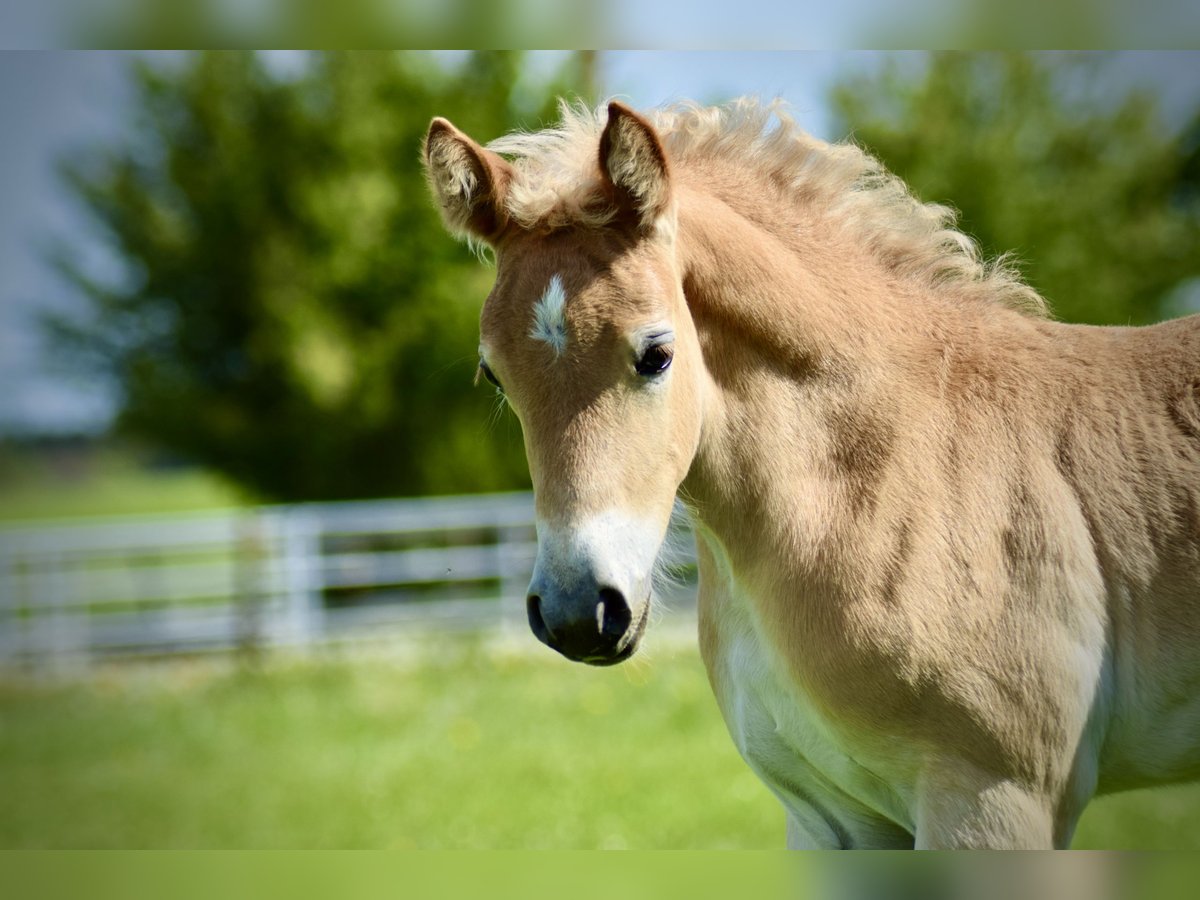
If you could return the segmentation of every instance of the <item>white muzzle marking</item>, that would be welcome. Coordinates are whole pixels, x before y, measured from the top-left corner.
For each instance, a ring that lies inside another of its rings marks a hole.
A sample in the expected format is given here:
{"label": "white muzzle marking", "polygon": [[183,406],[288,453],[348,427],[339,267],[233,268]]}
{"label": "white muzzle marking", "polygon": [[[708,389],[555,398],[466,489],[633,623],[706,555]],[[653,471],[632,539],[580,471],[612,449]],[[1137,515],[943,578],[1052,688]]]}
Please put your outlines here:
{"label": "white muzzle marking", "polygon": [[[627,599],[636,621],[648,599],[654,565],[665,535],[665,527],[648,520],[630,516],[619,510],[605,510],[573,525],[553,526],[539,519],[537,523],[538,550],[533,579],[534,583],[564,591],[571,591],[583,582],[617,590]],[[603,610],[597,609],[597,616],[602,628]]]}

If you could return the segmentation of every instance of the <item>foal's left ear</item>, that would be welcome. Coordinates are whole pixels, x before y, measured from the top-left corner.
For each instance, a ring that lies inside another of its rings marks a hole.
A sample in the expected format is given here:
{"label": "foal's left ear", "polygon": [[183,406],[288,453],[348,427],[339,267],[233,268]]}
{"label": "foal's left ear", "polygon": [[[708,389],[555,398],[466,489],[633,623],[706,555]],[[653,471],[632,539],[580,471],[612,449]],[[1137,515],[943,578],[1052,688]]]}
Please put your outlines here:
{"label": "foal's left ear", "polygon": [[645,228],[651,228],[671,212],[671,191],[669,166],[662,142],[650,123],[630,108],[614,100],[608,107],[608,119],[599,144],[599,165],[614,188],[618,203],[626,210],[635,214],[640,225]]}
{"label": "foal's left ear", "polygon": [[424,159],[428,182],[448,228],[459,236],[470,235],[489,243],[497,239],[507,223],[504,201],[513,173],[512,166],[502,157],[478,144],[443,117],[432,120],[425,142]]}

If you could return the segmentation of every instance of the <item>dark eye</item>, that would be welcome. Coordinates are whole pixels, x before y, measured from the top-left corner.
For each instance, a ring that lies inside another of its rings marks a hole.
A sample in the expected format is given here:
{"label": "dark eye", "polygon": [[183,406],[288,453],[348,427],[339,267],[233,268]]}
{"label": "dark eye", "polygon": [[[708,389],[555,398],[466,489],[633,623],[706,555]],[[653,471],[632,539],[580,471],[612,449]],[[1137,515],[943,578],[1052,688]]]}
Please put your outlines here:
{"label": "dark eye", "polygon": [[635,365],[637,373],[643,376],[652,376],[662,373],[670,366],[673,356],[673,349],[671,344],[652,344],[644,350],[640,358]]}
{"label": "dark eye", "polygon": [[479,370],[487,381],[493,385],[503,393],[503,388],[500,382],[487,364],[481,360],[479,364]]}

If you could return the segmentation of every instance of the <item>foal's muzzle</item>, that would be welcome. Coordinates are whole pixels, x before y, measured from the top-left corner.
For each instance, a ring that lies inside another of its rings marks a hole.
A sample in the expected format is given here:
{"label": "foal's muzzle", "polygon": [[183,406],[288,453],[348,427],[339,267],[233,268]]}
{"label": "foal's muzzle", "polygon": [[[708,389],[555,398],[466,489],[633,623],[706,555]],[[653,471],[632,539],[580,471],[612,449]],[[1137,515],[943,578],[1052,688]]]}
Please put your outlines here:
{"label": "foal's muzzle", "polygon": [[530,626],[537,639],[571,660],[599,666],[614,665],[632,656],[644,631],[649,603],[644,603],[636,622],[629,604],[621,592],[610,586],[571,597],[551,596],[545,591],[531,590],[527,597],[527,609]]}

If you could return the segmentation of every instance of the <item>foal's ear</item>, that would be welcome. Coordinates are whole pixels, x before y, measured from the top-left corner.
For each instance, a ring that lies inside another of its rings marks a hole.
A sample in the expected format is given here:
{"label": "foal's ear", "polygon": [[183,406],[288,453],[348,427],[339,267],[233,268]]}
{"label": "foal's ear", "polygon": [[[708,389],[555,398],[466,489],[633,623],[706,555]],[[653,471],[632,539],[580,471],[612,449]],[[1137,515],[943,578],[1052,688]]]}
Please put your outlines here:
{"label": "foal's ear", "polygon": [[504,210],[504,197],[513,174],[512,166],[499,155],[482,147],[444,118],[437,117],[432,120],[425,142],[424,157],[427,179],[447,227],[458,236],[468,235],[490,242],[495,241],[506,224],[507,217]]}
{"label": "foal's ear", "polygon": [[654,225],[671,211],[670,173],[665,150],[652,124],[631,109],[615,100],[608,105],[608,119],[599,144],[599,165],[616,191],[618,203],[636,215],[640,225],[647,228]]}

